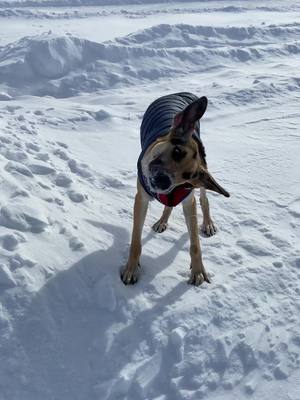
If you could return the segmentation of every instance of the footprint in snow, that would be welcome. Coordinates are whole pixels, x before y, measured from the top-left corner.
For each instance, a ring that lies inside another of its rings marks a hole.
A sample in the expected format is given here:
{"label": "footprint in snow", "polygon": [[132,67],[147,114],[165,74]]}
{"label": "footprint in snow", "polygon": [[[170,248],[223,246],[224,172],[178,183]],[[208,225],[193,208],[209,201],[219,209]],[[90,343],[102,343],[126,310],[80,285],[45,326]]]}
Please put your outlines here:
{"label": "footprint in snow", "polygon": [[264,235],[264,237],[268,239],[274,246],[281,249],[290,247],[291,246],[289,242],[288,241],[283,239],[278,236],[277,236],[270,232],[265,232]]}
{"label": "footprint in snow", "polygon": [[60,146],[66,149],[68,148],[68,145],[67,144],[63,142],[57,141],[56,143]]}
{"label": "footprint in snow", "polygon": [[4,153],[5,158],[12,161],[21,162],[28,159],[28,156],[26,152],[22,151],[17,151],[7,150],[5,154]]}
{"label": "footprint in snow", "polygon": [[9,172],[13,174],[15,173],[23,175],[28,177],[32,177],[34,176],[30,169],[25,165],[21,163],[17,162],[9,161],[4,168],[7,172]]}
{"label": "footprint in snow", "polygon": [[23,235],[19,233],[15,232],[16,233],[8,234],[7,234],[0,236],[0,242],[2,246],[2,248],[8,251],[14,251],[20,243],[22,243],[26,242],[26,237]]}
{"label": "footprint in snow", "polygon": [[46,162],[49,160],[49,156],[48,153],[38,153],[35,155],[35,159],[40,160]]}
{"label": "footprint in snow", "polygon": [[87,195],[81,193],[76,191],[77,190],[71,190],[67,192],[70,199],[71,200],[75,203],[79,203],[84,201],[87,197]]}
{"label": "footprint in snow", "polygon": [[72,172],[77,174],[84,178],[90,178],[92,177],[92,173],[88,170],[88,165],[83,163],[77,163],[77,161],[73,159],[71,159],[68,161],[68,165],[71,171]]}
{"label": "footprint in snow", "polygon": [[71,237],[69,240],[69,247],[74,251],[82,250],[85,247],[83,242],[77,237]]}
{"label": "footprint in snow", "polygon": [[37,263],[32,260],[21,256],[22,255],[16,254],[9,258],[10,267],[13,271],[14,270],[24,267],[32,267]]}
{"label": "footprint in snow", "polygon": [[56,204],[62,207],[63,205],[64,207],[64,201],[63,200],[59,198],[55,198],[54,200]]}
{"label": "footprint in snow", "polygon": [[9,197],[12,199],[19,197],[23,197],[26,198],[30,197],[29,193],[27,191],[20,189],[19,189],[12,193],[13,194]]}
{"label": "footprint in snow", "polygon": [[63,150],[60,148],[53,150],[53,154],[57,156],[61,159],[67,161],[70,159],[70,158],[65,150]]}
{"label": "footprint in snow", "polygon": [[234,253],[229,254],[229,257],[233,260],[240,264],[243,260],[243,258],[242,254],[241,254],[237,252],[232,252]]}
{"label": "footprint in snow", "polygon": [[106,186],[105,187],[107,186],[111,188],[119,189],[125,187],[126,185],[119,179],[115,177],[106,177],[103,181],[102,183]]}
{"label": "footprint in snow", "polygon": [[70,186],[73,181],[72,180],[70,177],[63,173],[59,173],[56,177],[55,179],[55,183],[57,186],[64,187],[66,188]]}
{"label": "footprint in snow", "polygon": [[44,114],[44,112],[42,110],[38,109],[33,112],[35,114],[33,115],[39,116],[43,116]]}
{"label": "footprint in snow", "polygon": [[1,143],[3,144],[11,144],[12,140],[9,138],[5,136],[1,136],[0,138],[0,142],[1,142],[0,145],[1,145]]}
{"label": "footprint in snow", "polygon": [[274,378],[277,380],[283,380],[288,378],[289,376],[289,370],[285,364],[286,363],[280,363],[274,368],[273,372]]}
{"label": "footprint in snow", "polygon": [[5,107],[5,111],[6,109],[9,113],[14,114],[15,112],[16,111],[21,109],[24,107],[13,105],[8,105]]}
{"label": "footprint in snow", "polygon": [[25,133],[33,135],[37,135],[37,133],[36,129],[33,128],[26,125],[27,124],[23,124],[19,126],[20,130]]}
{"label": "footprint in snow", "polygon": [[26,144],[25,142],[25,145],[27,149],[27,151],[34,154],[35,152],[39,152],[40,150],[40,146],[35,143],[31,142],[27,142]]}
{"label": "footprint in snow", "polygon": [[23,114],[19,114],[16,118],[16,120],[20,122],[24,122],[25,120],[25,118]]}
{"label": "footprint in snow", "polygon": [[33,174],[42,175],[47,175],[52,174],[56,172],[55,169],[46,164],[40,163],[32,163],[28,165],[28,167],[31,171]]}

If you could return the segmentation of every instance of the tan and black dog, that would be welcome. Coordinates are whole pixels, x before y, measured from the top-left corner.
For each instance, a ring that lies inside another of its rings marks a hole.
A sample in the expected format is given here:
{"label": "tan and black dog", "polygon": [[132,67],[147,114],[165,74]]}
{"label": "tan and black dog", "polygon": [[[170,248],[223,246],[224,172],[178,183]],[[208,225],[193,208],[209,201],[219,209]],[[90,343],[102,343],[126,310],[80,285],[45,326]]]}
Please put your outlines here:
{"label": "tan and black dog", "polygon": [[154,198],[165,205],[161,218],[154,224],[153,231],[162,232],[166,229],[168,220],[173,207],[182,202],[184,214],[190,238],[191,274],[189,282],[199,286],[203,281],[210,282],[209,278],[203,264],[200,245],[196,203],[194,195],[194,188],[200,188],[200,202],[203,214],[202,230],[209,236],[215,234],[216,230],[210,216],[208,200],[206,194],[206,189],[215,191],[229,198],[229,193],[219,185],[208,171],[204,147],[200,138],[200,120],[205,112],[207,105],[207,97],[199,98],[193,94],[184,92],[167,95],[156,100],[149,106],[144,115],[141,126],[141,140],[142,150],[138,162],[138,174],[137,193],[135,198],[134,211],[133,231],[128,262],[121,274],[121,278],[124,284],[135,284],[138,278],[138,270],[141,251],[141,236],[149,201]]}

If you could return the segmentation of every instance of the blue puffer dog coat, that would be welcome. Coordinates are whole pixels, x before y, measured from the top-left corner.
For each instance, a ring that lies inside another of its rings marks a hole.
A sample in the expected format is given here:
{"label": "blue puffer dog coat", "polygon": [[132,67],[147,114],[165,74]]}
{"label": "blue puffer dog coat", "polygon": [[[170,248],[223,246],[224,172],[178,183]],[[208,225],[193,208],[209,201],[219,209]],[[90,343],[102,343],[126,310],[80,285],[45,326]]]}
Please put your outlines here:
{"label": "blue puffer dog coat", "polygon": [[[141,161],[148,147],[159,138],[168,134],[172,125],[175,115],[185,109],[191,103],[198,99],[198,97],[191,93],[185,92],[168,95],[161,97],[150,104],[143,117],[143,118],[140,130],[140,137],[142,150],[137,163],[138,175],[140,182],[144,189],[150,196],[155,198],[163,204],[170,207],[174,207],[181,202],[190,194],[194,187],[188,183],[182,184],[173,189],[170,193],[164,194],[159,194],[152,191],[149,186],[145,177],[142,172]],[[197,121],[193,135],[193,138],[202,146],[200,138],[200,121]]]}

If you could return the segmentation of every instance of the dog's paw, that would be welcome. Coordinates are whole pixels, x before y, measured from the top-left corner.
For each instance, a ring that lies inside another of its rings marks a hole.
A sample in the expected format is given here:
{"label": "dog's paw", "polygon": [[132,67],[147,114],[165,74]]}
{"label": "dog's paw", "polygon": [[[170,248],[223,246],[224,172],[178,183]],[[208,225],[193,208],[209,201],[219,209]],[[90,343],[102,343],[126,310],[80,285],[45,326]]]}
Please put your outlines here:
{"label": "dog's paw", "polygon": [[164,232],[167,228],[168,224],[165,222],[161,222],[160,220],[158,221],[152,226],[152,230],[158,233],[160,233]]}
{"label": "dog's paw", "polygon": [[133,269],[126,266],[123,271],[121,271],[120,275],[122,282],[126,285],[132,284],[131,285],[135,284],[138,280],[139,276],[139,272],[140,264],[138,264],[138,267]]}
{"label": "dog's paw", "polygon": [[189,281],[189,284],[197,286],[201,285],[204,281],[208,283],[211,283],[210,279],[209,279],[205,270],[201,271],[193,271],[192,269],[191,274]]}
{"label": "dog's paw", "polygon": [[209,237],[212,236],[216,234],[217,230],[212,220],[207,221],[209,222],[204,221],[201,227],[201,231],[204,235]]}

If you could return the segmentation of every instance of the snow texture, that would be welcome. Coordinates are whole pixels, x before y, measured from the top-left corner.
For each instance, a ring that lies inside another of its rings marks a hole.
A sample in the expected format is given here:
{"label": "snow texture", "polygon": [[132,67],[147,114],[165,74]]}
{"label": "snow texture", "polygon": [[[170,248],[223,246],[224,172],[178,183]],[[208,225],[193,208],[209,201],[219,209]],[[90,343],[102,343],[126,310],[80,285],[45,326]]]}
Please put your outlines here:
{"label": "snow texture", "polygon": [[[104,1],[8,1],[0,1],[0,213],[0,400],[141,400],[214,400],[257,399],[300,400],[300,384],[300,212],[299,159],[300,7],[292,2],[211,2],[156,4],[152,0],[135,6],[119,1],[120,6],[99,7]],[[187,284],[189,273],[189,240],[180,206],[175,209],[166,232],[153,234],[151,227],[160,217],[163,208],[156,202],[151,203],[144,229],[140,279],[135,286],[125,287],[118,276],[128,256],[136,181],[136,163],[139,153],[139,128],[143,114],[149,103],[162,94],[189,91],[208,97],[209,105],[202,122],[201,134],[206,148],[209,168],[231,194],[228,200],[210,192],[211,212],[218,231],[214,237],[201,239],[204,263],[213,282],[196,288]]]}

